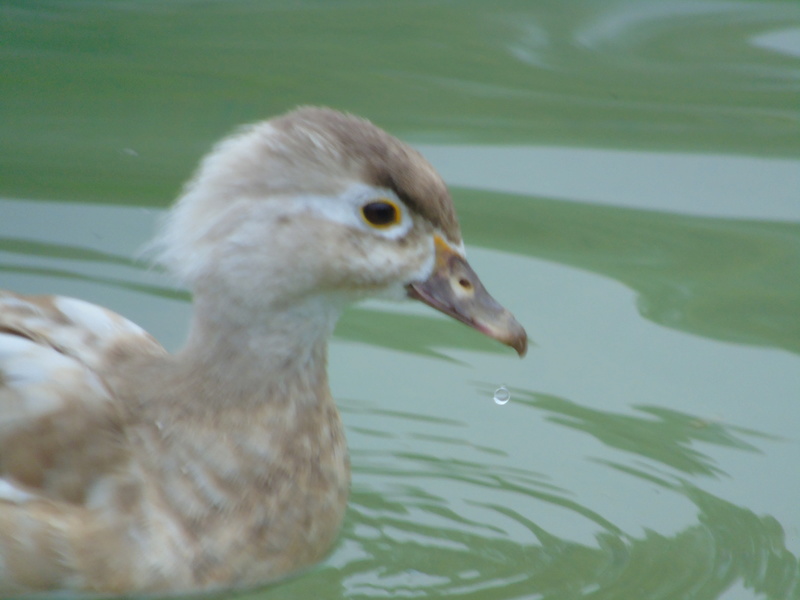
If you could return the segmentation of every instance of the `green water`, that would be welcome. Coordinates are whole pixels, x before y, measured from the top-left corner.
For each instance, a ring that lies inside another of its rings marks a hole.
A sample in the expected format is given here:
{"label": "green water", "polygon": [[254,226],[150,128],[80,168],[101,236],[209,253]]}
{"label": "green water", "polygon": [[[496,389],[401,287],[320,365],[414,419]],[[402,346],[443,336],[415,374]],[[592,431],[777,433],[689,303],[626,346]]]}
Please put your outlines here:
{"label": "green water", "polygon": [[[247,595],[247,599],[448,597],[473,600],[509,598],[696,599],[800,598],[800,359],[800,3],[753,1],[365,2],[34,1],[0,2],[0,286],[30,293],[66,293],[108,306],[142,324],[172,350],[181,344],[188,312],[187,298],[133,258],[207,147],[238,124],[267,117],[299,104],[327,104],[366,116],[423,150],[452,186],[472,264],[495,296],[515,312],[535,343],[525,360],[422,306],[367,303],[345,314],[331,348],[331,382],[347,425],[354,472],[351,506],[340,542],[326,563],[291,581]],[[511,389],[511,402],[498,407],[491,396],[500,383]]]}

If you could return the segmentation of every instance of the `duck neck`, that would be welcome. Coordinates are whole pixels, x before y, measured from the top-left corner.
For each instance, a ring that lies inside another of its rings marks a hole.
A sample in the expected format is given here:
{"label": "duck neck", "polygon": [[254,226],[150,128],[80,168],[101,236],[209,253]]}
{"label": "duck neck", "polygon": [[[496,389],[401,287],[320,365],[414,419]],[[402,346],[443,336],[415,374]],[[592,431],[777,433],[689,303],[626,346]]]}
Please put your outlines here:
{"label": "duck neck", "polygon": [[235,401],[240,405],[250,399],[291,397],[314,401],[322,394],[328,394],[326,369],[327,357],[327,343],[341,310],[337,304],[324,297],[305,298],[296,302],[257,308],[231,305],[223,300],[202,296],[195,298],[193,319],[187,345],[177,355],[178,362],[205,380],[207,389],[225,389],[225,398],[216,395],[215,402]]}

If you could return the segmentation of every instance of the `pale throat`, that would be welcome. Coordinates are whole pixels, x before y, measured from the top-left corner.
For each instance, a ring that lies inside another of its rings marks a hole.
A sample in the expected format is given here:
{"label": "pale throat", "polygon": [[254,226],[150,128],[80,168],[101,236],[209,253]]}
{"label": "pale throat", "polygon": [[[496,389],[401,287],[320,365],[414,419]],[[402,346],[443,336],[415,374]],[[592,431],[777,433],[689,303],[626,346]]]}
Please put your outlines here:
{"label": "pale throat", "polygon": [[292,378],[298,377],[325,380],[327,343],[344,305],[326,296],[313,296],[277,307],[233,306],[221,298],[195,298],[193,318],[187,343],[177,356],[180,361],[194,369],[201,369],[215,378],[233,380],[240,386],[265,380],[290,382]]}

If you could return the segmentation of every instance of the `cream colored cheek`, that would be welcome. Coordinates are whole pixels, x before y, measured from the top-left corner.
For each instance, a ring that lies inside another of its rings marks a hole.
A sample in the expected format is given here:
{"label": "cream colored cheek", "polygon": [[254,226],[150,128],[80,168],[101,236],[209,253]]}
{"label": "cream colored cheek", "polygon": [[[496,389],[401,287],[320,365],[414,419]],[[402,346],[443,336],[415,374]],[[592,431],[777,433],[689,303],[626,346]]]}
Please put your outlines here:
{"label": "cream colored cheek", "polygon": [[435,250],[433,241],[431,238],[429,245],[421,249],[418,253],[415,267],[409,274],[407,282],[423,281],[429,278],[432,274],[435,267]]}
{"label": "cream colored cheek", "polygon": [[350,285],[364,293],[390,299],[403,299],[406,295],[405,286],[421,277],[426,277],[433,269],[433,253],[426,249],[410,248],[398,248],[393,245],[380,246],[374,248],[366,255],[349,269]]}

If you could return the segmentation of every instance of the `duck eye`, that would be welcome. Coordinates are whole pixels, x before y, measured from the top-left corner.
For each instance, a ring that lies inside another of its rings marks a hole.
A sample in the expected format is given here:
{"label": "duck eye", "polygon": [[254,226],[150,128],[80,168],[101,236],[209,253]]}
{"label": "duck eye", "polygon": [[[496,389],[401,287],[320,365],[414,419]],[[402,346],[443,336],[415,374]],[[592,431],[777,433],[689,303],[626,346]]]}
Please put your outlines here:
{"label": "duck eye", "polygon": [[372,226],[380,228],[386,227],[399,223],[401,214],[400,211],[394,203],[388,200],[380,200],[365,204],[361,209],[363,218]]}

